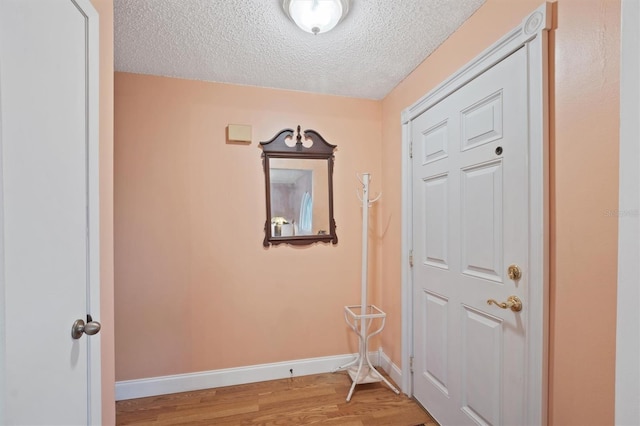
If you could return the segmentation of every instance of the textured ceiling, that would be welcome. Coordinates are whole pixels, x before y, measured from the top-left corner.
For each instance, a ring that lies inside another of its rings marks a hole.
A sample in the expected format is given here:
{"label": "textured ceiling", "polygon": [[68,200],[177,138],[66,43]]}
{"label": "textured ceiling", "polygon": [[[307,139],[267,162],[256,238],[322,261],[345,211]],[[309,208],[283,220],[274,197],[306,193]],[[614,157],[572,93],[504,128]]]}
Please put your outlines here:
{"label": "textured ceiling", "polygon": [[286,16],[281,7],[281,0],[115,0],[115,67],[118,71],[330,94],[360,98],[381,99],[387,94],[483,4],[485,0],[352,0],[349,14],[333,31],[315,36],[298,29]]}

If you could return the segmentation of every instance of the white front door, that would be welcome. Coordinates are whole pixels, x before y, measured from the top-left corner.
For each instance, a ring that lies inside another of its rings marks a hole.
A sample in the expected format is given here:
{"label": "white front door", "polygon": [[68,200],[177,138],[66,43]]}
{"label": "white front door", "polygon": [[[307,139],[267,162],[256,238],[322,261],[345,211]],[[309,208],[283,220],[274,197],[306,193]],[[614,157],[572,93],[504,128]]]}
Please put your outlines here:
{"label": "white front door", "polygon": [[[413,286],[414,337],[413,394],[442,425],[526,425],[526,337],[529,311],[526,298],[529,281],[529,251],[527,65],[526,48],[521,48],[433,106],[412,121],[411,130],[413,145]],[[490,298],[501,304],[513,296],[523,303],[520,311],[487,304]],[[507,271],[510,265],[517,265],[522,274],[520,279],[510,278]]]}
{"label": "white front door", "polygon": [[0,343],[3,353],[0,366],[0,423],[14,425],[75,425],[100,423],[100,335],[72,338],[72,326],[78,318],[87,323],[87,314],[99,321],[99,309],[97,84],[97,15],[88,0],[0,0],[0,145],[1,149],[0,250],[0,307],[3,319],[0,323]]}

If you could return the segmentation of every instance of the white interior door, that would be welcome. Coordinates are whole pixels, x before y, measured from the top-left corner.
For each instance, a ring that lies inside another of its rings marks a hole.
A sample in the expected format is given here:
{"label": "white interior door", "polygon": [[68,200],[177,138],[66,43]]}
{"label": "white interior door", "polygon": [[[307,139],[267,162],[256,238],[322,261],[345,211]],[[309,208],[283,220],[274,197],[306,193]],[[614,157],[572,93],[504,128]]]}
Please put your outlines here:
{"label": "white interior door", "polygon": [[99,335],[72,338],[72,326],[78,318],[86,322],[88,313],[98,320],[99,312],[97,81],[97,15],[88,0],[0,0],[0,75],[1,204],[2,275],[0,284],[3,320],[1,332],[3,356],[0,373],[2,381],[0,423],[15,425],[75,425],[100,423],[100,390]]}
{"label": "white interior door", "polygon": [[[413,147],[413,291],[414,339],[413,394],[442,425],[526,425],[526,337],[529,311],[526,298],[529,281],[529,254],[527,56],[523,47],[484,72],[414,119],[411,124]],[[513,295],[523,303],[519,312],[486,303],[490,299],[505,303]],[[511,279],[507,272],[509,265],[517,265],[522,275],[519,279]]]}

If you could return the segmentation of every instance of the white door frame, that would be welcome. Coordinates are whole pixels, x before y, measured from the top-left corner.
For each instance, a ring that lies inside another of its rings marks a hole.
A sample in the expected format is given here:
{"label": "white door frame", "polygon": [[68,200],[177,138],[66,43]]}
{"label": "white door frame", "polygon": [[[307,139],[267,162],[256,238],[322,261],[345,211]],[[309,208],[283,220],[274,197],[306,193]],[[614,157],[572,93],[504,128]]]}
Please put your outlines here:
{"label": "white door frame", "polygon": [[[99,15],[90,0],[68,0],[73,3],[85,20],[87,52],[86,72],[87,76],[87,92],[86,101],[88,113],[86,117],[88,148],[87,152],[88,176],[87,186],[88,194],[88,206],[87,217],[89,226],[88,233],[88,244],[89,254],[87,258],[89,286],[88,284],[86,309],[98,322],[100,317],[100,295],[99,192],[99,51]],[[85,335],[83,339],[88,339],[89,376],[87,405],[88,411],[88,424],[97,425],[102,424],[101,370],[101,348],[99,335],[91,337]],[[0,132],[0,347],[4,346],[6,325],[4,321],[6,284],[4,278],[4,195],[3,169],[2,154],[3,150],[2,131]],[[5,412],[5,390],[3,385],[0,389],[0,424],[4,424]],[[5,384],[5,372],[7,368],[4,357],[4,351],[0,351],[0,384]],[[71,407],[76,403],[84,403],[81,401],[69,401]],[[0,111],[0,130],[2,129],[2,111]],[[34,410],[37,410],[37,401],[34,401]],[[71,323],[68,330],[71,332]]]}
{"label": "white door frame", "polygon": [[549,243],[548,164],[548,32],[552,27],[552,3],[545,3],[522,20],[521,24],[415,103],[402,112],[402,269],[402,371],[401,386],[404,393],[412,395],[412,377],[408,367],[413,353],[412,273],[410,263],[410,252],[413,244],[411,168],[411,121],[447,96],[520,48],[526,49],[528,61],[529,161],[529,198],[531,209],[529,237],[530,245],[530,276],[532,285],[528,288],[527,303],[530,311],[526,347],[527,358],[526,413],[527,424],[546,424],[547,417],[548,324]]}
{"label": "white door frame", "polygon": [[640,335],[638,331],[640,324],[640,315],[637,308],[640,303],[639,275],[640,241],[640,125],[637,120],[640,115],[640,85],[637,78],[640,73],[640,5],[637,0],[622,0],[621,19],[621,63],[620,86],[620,168],[619,209],[616,216],[619,224],[618,237],[618,271],[615,404],[615,425],[640,425]]}
{"label": "white door frame", "polygon": [[[101,319],[100,302],[100,208],[99,195],[100,191],[99,160],[99,116],[100,72],[99,59],[100,55],[99,24],[99,15],[90,0],[72,0],[81,12],[85,15],[87,28],[87,96],[86,100],[88,112],[87,120],[88,156],[88,193],[87,197],[89,206],[88,218],[89,228],[89,256],[87,260],[89,268],[89,288],[87,294],[87,307],[97,321]],[[101,338],[95,339],[99,336],[83,336],[89,339],[89,364],[88,403],[90,424],[95,425],[102,425],[102,385]]]}

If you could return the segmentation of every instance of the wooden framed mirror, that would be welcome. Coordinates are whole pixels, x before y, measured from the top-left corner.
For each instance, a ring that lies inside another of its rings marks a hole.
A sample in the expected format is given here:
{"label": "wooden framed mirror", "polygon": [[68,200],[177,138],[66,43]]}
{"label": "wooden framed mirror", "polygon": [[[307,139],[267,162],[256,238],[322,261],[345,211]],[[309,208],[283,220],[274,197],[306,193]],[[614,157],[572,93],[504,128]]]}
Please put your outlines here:
{"label": "wooden framed mirror", "polygon": [[335,145],[330,144],[316,131],[308,129],[302,135],[298,126],[294,141],[294,129],[283,129],[269,141],[261,142],[265,181],[266,206],[265,237],[263,243],[265,247],[279,244],[306,245],[321,242],[337,244],[336,226],[333,214],[333,166]]}

